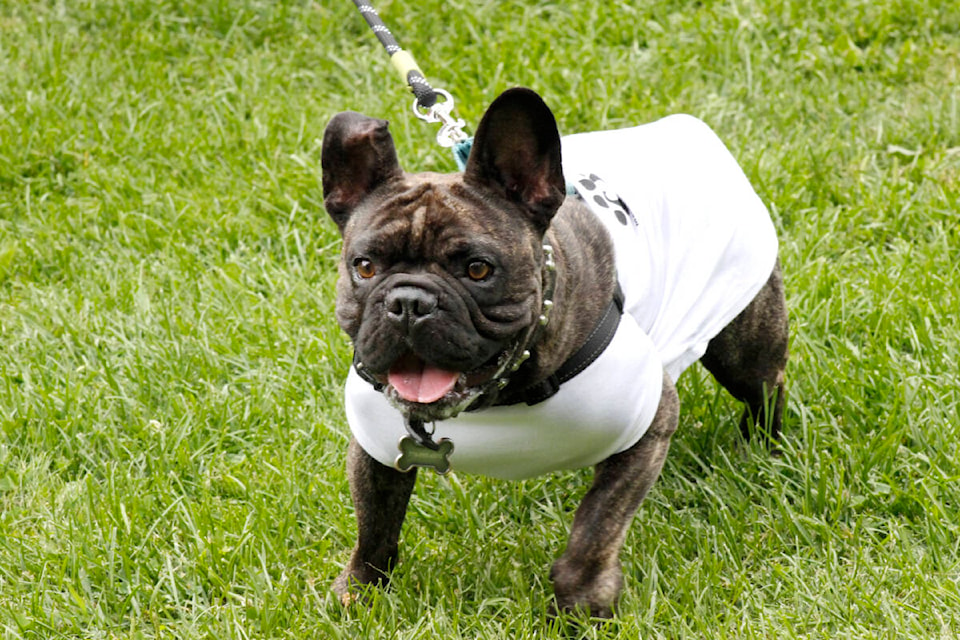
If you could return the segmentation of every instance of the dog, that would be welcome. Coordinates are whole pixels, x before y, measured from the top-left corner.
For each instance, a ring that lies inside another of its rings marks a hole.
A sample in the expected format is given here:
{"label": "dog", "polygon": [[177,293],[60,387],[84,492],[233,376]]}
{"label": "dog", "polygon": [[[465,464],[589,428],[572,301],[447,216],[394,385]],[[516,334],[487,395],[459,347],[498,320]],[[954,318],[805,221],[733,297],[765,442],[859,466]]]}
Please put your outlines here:
{"label": "dog", "polygon": [[342,235],[342,257],[338,269],[336,317],[355,347],[354,363],[346,382],[345,407],[352,434],[347,456],[348,477],[358,525],[358,544],[331,589],[347,604],[364,585],[385,584],[398,558],[399,535],[419,466],[519,479],[561,469],[595,466],[595,476],[573,519],[568,546],[551,568],[556,609],[610,617],[623,586],[619,554],[631,519],[660,472],[678,421],[677,376],[698,359],[745,408],[739,424],[746,438],[754,431],[775,444],[781,428],[788,343],[787,311],[775,231],[768,212],[728,150],[705,124],[690,116],[673,116],[633,128],[560,137],[553,113],[534,91],[519,87],[502,93],[483,114],[463,173],[406,173],[401,169],[386,121],[347,111],[334,116],[324,131],[321,162],[324,206]]}

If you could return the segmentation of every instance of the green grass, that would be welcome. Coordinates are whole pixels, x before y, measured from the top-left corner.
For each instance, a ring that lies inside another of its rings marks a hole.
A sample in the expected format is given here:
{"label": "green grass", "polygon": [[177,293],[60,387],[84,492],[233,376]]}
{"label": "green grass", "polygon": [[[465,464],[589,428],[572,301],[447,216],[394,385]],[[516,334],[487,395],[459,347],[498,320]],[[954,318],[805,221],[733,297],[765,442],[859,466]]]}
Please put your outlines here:
{"label": "green grass", "polygon": [[[423,474],[411,506],[393,589],[373,595],[371,607],[343,610],[327,590],[352,546],[355,530],[343,467],[348,434],[339,393],[350,351],[331,314],[338,235],[321,207],[320,138],[328,117],[347,108],[390,119],[402,162],[411,170],[453,170],[453,160],[433,143],[434,129],[410,117],[410,98],[350,2],[249,0],[0,0],[0,632],[4,638],[567,638],[574,630],[548,621],[550,563],[559,551],[590,472],[559,474],[519,483]],[[553,106],[563,132],[618,126],[685,111],[703,118],[724,138],[771,209],[779,232],[793,332],[783,457],[737,441],[737,406],[696,366],[681,379],[682,420],[664,473],[634,522],[623,555],[627,586],[616,621],[580,631],[590,638],[953,638],[960,634],[960,202],[960,4],[935,0],[762,0],[553,3],[383,0],[378,9],[433,81],[455,93],[461,115],[474,124],[497,93],[515,84],[533,87]]]}

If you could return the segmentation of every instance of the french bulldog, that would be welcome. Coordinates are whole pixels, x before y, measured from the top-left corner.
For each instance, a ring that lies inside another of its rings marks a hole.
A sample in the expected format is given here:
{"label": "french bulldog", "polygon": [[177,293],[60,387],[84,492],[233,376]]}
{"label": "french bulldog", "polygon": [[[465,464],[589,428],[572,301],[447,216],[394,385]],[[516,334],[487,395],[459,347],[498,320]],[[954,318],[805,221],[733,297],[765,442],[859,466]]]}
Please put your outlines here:
{"label": "french bulldog", "polygon": [[347,604],[364,585],[385,584],[397,561],[400,532],[419,466],[516,479],[560,469],[594,466],[594,482],[575,513],[567,547],[551,568],[556,609],[611,617],[623,585],[619,554],[633,516],[659,474],[678,421],[677,375],[698,359],[731,394],[745,404],[740,428],[775,443],[780,433],[788,343],[787,313],[775,233],[768,212],[723,144],[700,120],[679,115],[630,129],[560,137],[553,114],[536,92],[518,87],[500,94],[482,117],[463,173],[406,173],[401,169],[387,122],[349,111],[333,116],[324,133],[321,164],[325,208],[343,236],[335,316],[355,347],[355,359],[346,386],[346,411],[353,436],[347,454],[348,477],[358,525],[358,542],[332,589]]}

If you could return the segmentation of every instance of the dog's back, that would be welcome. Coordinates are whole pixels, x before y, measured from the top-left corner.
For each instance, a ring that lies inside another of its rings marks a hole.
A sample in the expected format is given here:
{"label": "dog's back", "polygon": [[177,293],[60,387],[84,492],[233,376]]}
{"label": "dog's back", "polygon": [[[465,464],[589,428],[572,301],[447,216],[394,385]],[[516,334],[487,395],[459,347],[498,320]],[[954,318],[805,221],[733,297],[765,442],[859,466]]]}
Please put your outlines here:
{"label": "dog's back", "polygon": [[732,155],[709,127],[694,117],[676,114],[652,123],[626,129],[570,135],[562,139],[564,175],[610,231],[615,247],[619,280],[627,298],[626,309],[651,337],[674,381],[684,369],[704,355],[708,342],[748,305],[770,276],[777,258],[777,236],[768,212]]}

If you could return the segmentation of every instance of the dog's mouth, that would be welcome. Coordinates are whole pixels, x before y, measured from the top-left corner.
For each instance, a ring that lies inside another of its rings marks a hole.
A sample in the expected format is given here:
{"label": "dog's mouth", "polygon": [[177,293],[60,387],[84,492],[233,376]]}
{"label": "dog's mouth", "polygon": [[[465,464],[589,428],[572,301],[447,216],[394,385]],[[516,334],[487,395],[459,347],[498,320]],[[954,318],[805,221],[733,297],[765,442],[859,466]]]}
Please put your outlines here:
{"label": "dog's mouth", "polygon": [[430,404],[438,401],[453,391],[462,376],[460,372],[447,370],[428,364],[410,351],[396,360],[388,371],[387,380],[395,392],[402,400],[413,403]]}
{"label": "dog's mouth", "polygon": [[427,362],[413,352],[409,350],[394,361],[385,376],[377,376],[385,385],[383,392],[390,401],[407,416],[427,420],[437,420],[453,417],[471,405],[484,391],[490,381],[502,372],[504,360],[510,355],[504,352],[477,368],[467,372],[450,370]]}

